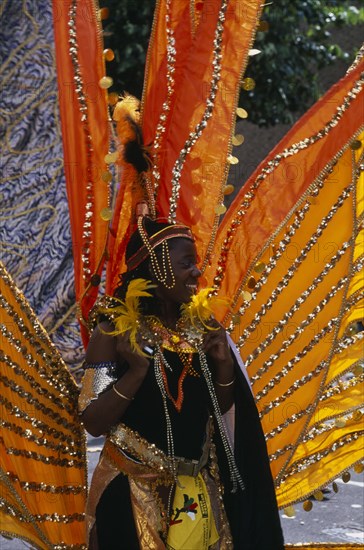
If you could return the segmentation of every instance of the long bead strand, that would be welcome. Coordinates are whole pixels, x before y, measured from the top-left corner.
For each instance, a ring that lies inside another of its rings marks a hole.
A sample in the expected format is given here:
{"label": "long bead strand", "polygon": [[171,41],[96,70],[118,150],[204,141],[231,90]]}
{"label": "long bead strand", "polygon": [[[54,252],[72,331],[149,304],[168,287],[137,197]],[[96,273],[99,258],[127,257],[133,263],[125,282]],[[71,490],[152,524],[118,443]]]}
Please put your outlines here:
{"label": "long bead strand", "polygon": [[207,361],[206,356],[199,343],[197,347],[199,354],[201,369],[205,379],[212,403],[216,420],[228,462],[231,480],[233,485],[232,492],[236,492],[238,483],[241,490],[245,489],[244,483],[236,464],[233,451],[224,427],[221,411],[215,391],[211,374]]}

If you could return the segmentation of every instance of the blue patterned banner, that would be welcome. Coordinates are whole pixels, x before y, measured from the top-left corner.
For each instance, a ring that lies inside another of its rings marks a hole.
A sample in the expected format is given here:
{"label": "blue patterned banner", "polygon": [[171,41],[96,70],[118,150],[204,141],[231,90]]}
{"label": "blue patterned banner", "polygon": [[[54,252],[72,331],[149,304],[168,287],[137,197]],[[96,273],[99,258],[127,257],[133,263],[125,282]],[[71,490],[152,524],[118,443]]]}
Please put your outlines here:
{"label": "blue patterned banner", "polygon": [[66,362],[75,371],[80,364],[83,352],[75,311],[74,277],[71,239],[63,162],[62,140],[59,117],[51,2],[47,0],[25,0],[17,2],[5,0],[0,7],[0,75],[1,80],[0,113],[1,168],[0,209],[0,223],[1,259],[30,303]]}

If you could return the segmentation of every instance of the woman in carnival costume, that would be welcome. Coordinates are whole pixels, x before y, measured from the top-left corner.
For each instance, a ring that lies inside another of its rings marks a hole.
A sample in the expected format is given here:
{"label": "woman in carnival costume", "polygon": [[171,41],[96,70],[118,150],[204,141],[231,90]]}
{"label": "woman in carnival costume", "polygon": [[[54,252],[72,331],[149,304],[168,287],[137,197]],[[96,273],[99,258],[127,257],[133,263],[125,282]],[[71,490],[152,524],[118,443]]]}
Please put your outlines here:
{"label": "woman in carnival costume", "polygon": [[[138,523],[149,502],[158,544],[177,545],[172,538],[183,524],[199,525],[190,536],[205,536],[205,544],[225,544],[231,536],[235,549],[247,548],[270,532],[279,547],[282,543],[263,437],[250,390],[233,354],[234,376],[224,333],[211,314],[227,329],[247,368],[267,446],[278,506],[292,516],[292,506],[302,502],[305,510],[312,508],[312,496],[321,499],[320,489],[353,467],[362,470],[362,413],[363,404],[362,337],[356,326],[362,315],[363,293],[363,125],[364,61],[362,49],[347,75],[301,118],[242,187],[227,211],[224,202],[229,165],[237,160],[232,154],[235,115],[241,79],[262,9],[262,2],[242,0],[169,0],[158,2],[149,47],[141,109],[114,110],[119,133],[118,148],[111,138],[106,105],[111,104],[95,1],[87,0],[89,18],[85,16],[83,1],[65,0],[61,11],[54,0],[53,26],[65,166],[76,168],[66,178],[74,251],[76,301],[84,339],[88,342],[87,322],[107,258],[106,292],[114,298],[96,313],[97,328],[87,352],[89,367],[78,414],[79,391],[62,358],[6,271],[1,267],[2,362],[1,387],[0,520],[2,533],[24,539],[39,549],[86,549],[85,508],[87,492],[86,448],[81,417],[92,433],[100,433],[121,420],[115,433],[111,430],[88,499],[88,525],[91,529],[95,513],[98,532],[114,504],[113,489],[126,500],[131,540],[153,531]],[[146,199],[152,220],[162,217],[184,234],[153,244],[159,229],[145,218],[125,251],[136,203]],[[207,293],[194,295],[199,272],[193,265],[185,291],[176,255],[192,238],[186,226],[192,230]],[[29,67],[41,59],[25,37],[23,55],[16,44],[10,59]],[[38,42],[42,25],[51,28],[41,11],[30,16],[23,5],[33,41]],[[11,158],[19,159],[19,171],[34,193],[32,171],[23,173],[23,156],[15,153],[10,137],[7,142]],[[235,427],[227,437],[221,417],[235,400]],[[113,198],[111,161],[122,164],[121,184]],[[163,467],[162,484],[145,481],[147,467],[156,480],[156,465]],[[155,440],[158,434],[144,420],[157,418],[166,441]],[[50,94],[41,103],[51,113],[58,112]],[[8,125],[10,134],[20,116],[17,105],[8,110],[16,119]],[[88,83],[99,82],[101,89],[96,102]],[[141,155],[134,167],[130,163],[137,143]],[[39,163],[39,147],[30,147],[36,167]],[[143,499],[141,488],[148,486],[154,497]],[[100,377],[117,362],[118,368],[102,381]],[[120,528],[115,541],[120,548],[125,533]],[[140,265],[138,251],[144,248],[149,252]],[[212,416],[212,432],[206,433],[207,415]],[[106,391],[96,399],[91,386]],[[143,407],[143,434],[139,416],[134,412]],[[217,356],[223,359],[224,372],[216,367]],[[76,101],[71,101],[63,86],[69,86]],[[151,391],[144,403],[142,391],[151,385]],[[228,297],[228,304],[215,302],[214,297]],[[159,410],[151,408],[150,399],[159,400]],[[115,403],[115,416],[108,414],[110,401]],[[101,423],[96,408],[105,405]],[[40,116],[36,100],[31,115]],[[140,115],[141,130],[131,120]],[[137,279],[128,280],[134,269],[139,272]],[[187,426],[177,420],[192,416]],[[4,19],[13,3],[5,4]],[[271,548],[271,542],[263,541],[264,550]],[[157,441],[150,450],[145,441]],[[11,192],[18,192],[10,177]],[[124,518],[117,513],[116,526]],[[125,371],[125,358],[132,368]],[[222,498],[215,492],[224,487]],[[323,547],[307,543],[305,548]]]}
{"label": "woman in carnival costume", "polygon": [[[102,455],[93,477],[88,502],[87,519],[91,532],[90,548],[208,549],[242,548],[253,549],[283,549],[283,540],[265,443],[253,397],[236,351],[223,329],[212,317],[214,303],[221,301],[205,289],[196,294],[200,273],[193,235],[187,226],[154,221],[147,217],[138,217],[138,228],[129,241],[126,252],[127,272],[122,275],[120,285],[107,307],[99,307],[94,316],[105,315],[94,331],[87,351],[84,380],[80,400],[83,421],[87,430],[94,435],[108,434]],[[222,417],[235,404],[235,430],[228,434]],[[229,437],[234,439],[235,452]]]}

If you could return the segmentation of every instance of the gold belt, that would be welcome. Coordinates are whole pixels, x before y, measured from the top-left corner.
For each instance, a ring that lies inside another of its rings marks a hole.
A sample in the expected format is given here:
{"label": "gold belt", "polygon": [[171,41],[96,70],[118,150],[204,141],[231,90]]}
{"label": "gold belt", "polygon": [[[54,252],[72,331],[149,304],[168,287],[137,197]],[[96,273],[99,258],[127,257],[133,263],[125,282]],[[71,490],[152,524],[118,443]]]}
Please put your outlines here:
{"label": "gold belt", "polygon": [[175,457],[174,460],[177,475],[184,475],[188,476],[197,477],[200,471],[206,464],[207,460],[203,461],[200,459],[199,461],[195,460],[190,460],[183,457]]}
{"label": "gold belt", "polygon": [[143,439],[140,435],[121,424],[110,435],[108,441],[114,445],[124,457],[123,464],[125,468],[124,459],[134,463],[135,467],[144,468],[144,471],[154,472],[155,474],[171,476],[175,472],[179,475],[184,475],[196,477],[201,470],[206,464],[208,459],[210,444],[210,433],[211,425],[208,421],[206,439],[203,448],[200,460],[189,459],[181,457],[168,458],[165,453],[152,444]]}

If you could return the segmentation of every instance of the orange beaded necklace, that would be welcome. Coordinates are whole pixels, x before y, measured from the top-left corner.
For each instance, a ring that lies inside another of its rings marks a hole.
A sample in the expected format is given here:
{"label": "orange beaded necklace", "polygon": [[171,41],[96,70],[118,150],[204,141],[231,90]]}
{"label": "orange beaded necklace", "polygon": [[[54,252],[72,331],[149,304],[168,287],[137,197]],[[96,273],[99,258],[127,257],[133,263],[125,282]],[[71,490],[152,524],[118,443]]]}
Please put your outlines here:
{"label": "orange beaded necklace", "polygon": [[185,379],[187,375],[198,377],[201,375],[192,367],[193,355],[197,351],[181,334],[166,327],[155,317],[149,320],[151,330],[161,343],[159,348],[175,352],[178,356],[183,366],[183,368],[178,380],[177,389],[177,399],[174,398],[169,388],[166,369],[172,370],[172,368],[167,362],[162,352],[161,354],[161,372],[164,386],[166,393],[178,412],[182,411],[181,410],[184,398],[183,385]]}

